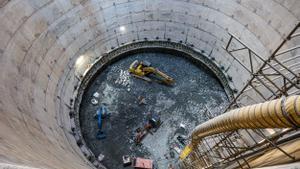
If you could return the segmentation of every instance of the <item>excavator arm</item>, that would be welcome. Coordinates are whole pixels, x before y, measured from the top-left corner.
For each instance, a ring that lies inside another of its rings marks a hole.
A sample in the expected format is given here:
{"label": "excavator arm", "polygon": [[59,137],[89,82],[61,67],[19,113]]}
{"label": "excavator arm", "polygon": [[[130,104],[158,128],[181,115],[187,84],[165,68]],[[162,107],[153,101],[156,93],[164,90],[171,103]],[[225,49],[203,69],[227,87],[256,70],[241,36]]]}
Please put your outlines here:
{"label": "excavator arm", "polygon": [[151,63],[150,63],[146,61],[140,61],[136,60],[132,63],[131,64],[129,68],[129,71],[133,76],[144,80],[149,82],[153,81],[148,77],[145,76],[151,75],[155,75],[155,78],[159,80],[159,81],[164,83],[168,85],[172,85],[174,83],[174,79],[170,77],[164,73],[153,67],[151,67]]}
{"label": "excavator arm", "polygon": [[160,78],[161,81],[169,85],[172,85],[170,84],[174,83],[174,79],[170,77],[164,73],[153,67],[144,67],[143,69],[143,73],[144,71],[146,75],[153,73],[154,74],[159,78]]}

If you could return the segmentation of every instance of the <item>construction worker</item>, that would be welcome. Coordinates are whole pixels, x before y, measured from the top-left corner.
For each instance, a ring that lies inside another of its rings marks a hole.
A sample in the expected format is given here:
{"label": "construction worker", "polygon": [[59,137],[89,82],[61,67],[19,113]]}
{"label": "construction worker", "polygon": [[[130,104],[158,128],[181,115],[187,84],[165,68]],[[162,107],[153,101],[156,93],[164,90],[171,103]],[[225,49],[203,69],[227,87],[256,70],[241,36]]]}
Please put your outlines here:
{"label": "construction worker", "polygon": [[175,169],[172,164],[169,164],[168,169]]}

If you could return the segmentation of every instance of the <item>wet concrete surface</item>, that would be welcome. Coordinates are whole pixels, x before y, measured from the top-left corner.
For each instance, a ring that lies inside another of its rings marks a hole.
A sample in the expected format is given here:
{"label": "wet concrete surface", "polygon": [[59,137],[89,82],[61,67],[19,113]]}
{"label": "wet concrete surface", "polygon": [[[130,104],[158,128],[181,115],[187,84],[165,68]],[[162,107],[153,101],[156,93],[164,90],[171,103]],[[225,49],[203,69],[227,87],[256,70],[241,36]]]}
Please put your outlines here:
{"label": "wet concrete surface", "polygon": [[[177,145],[180,149],[182,146],[175,137],[179,135],[187,135],[197,125],[207,120],[208,116],[205,107],[208,107],[214,116],[221,113],[228,103],[228,99],[223,88],[216,78],[207,70],[204,67],[195,65],[183,57],[160,53],[140,53],[131,55],[116,62],[105,69],[92,83],[83,96],[80,111],[80,121],[82,134],[87,144],[96,156],[102,153],[105,157],[102,163],[110,169],[122,169],[122,156],[127,155],[153,159],[155,164],[155,168],[166,169],[169,163],[173,163],[178,155],[171,145]],[[151,83],[130,76],[127,70],[132,62],[137,59],[140,60],[146,60],[152,63],[152,66],[157,68],[174,78],[176,82],[172,87],[153,82]],[[144,125],[147,112],[153,113],[159,115],[163,123],[157,131],[153,135],[149,134],[144,138],[141,145],[136,145],[133,140],[136,129]],[[107,138],[102,140],[96,140],[96,134],[98,130],[97,121],[94,117],[97,109],[100,105],[105,105],[111,114],[109,118],[103,119],[103,129],[107,134]],[[95,91],[100,94],[97,105],[92,105],[91,100]],[[144,97],[146,101],[147,105],[139,105],[138,96]],[[186,129],[180,128],[180,124],[184,125]],[[174,158],[170,158],[170,154],[175,154]]]}

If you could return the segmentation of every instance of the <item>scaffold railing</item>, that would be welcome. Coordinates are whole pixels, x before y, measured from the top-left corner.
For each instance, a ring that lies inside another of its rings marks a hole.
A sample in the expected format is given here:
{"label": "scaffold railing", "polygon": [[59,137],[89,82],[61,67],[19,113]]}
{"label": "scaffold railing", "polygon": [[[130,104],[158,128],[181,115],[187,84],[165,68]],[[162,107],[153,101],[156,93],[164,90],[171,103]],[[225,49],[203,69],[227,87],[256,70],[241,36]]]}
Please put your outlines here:
{"label": "scaffold railing", "polygon": [[[224,49],[245,71],[249,73],[250,77],[246,84],[233,99],[224,111],[225,112],[235,108],[248,105],[262,102],[277,98],[300,94],[300,22],[298,22],[289,34],[283,40],[277,48],[271,53],[269,57],[262,57],[240,40],[232,34],[229,34],[230,38]],[[282,147],[285,143],[294,141],[300,137],[300,133],[297,128],[289,128],[287,129],[241,129],[234,131],[223,133],[205,137],[192,153],[193,155],[186,158],[179,163],[180,168],[190,169],[207,168],[250,168],[261,165],[255,159],[262,156],[267,153],[276,150],[280,152],[285,162],[292,162],[298,160],[286,150]],[[207,107],[206,111],[210,118],[215,118]],[[273,164],[271,162],[267,163],[265,164]]]}

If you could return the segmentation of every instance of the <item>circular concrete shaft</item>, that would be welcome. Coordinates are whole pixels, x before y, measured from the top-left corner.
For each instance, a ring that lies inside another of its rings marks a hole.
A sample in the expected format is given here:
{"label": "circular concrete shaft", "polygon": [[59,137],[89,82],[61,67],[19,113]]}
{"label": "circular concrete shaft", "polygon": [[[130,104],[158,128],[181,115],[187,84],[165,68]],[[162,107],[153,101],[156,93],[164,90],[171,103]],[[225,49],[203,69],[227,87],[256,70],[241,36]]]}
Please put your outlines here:
{"label": "circular concrete shaft", "polygon": [[[268,57],[271,50],[273,51],[300,19],[300,1],[296,0],[217,0],[213,1],[199,0],[74,0],[0,0],[0,127],[0,164],[5,163],[38,168],[61,169],[86,169],[93,168],[83,155],[82,151],[87,152],[84,148],[78,146],[72,133],[72,125],[69,116],[74,98],[74,90],[78,85],[79,81],[75,74],[82,74],[87,66],[97,58],[124,44],[135,41],[154,40],[168,40],[194,46],[196,50],[201,51],[215,60],[232,78],[231,86],[239,91],[249,79],[249,75],[222,48],[230,38],[228,31],[238,37],[261,56]],[[76,59],[83,55],[88,56],[88,60],[81,69],[75,66]],[[299,62],[299,58],[287,63],[292,65]],[[296,73],[300,72],[295,66]],[[299,45],[299,40],[294,43]],[[294,55],[300,55],[297,51]],[[286,58],[291,58],[290,54]]]}

